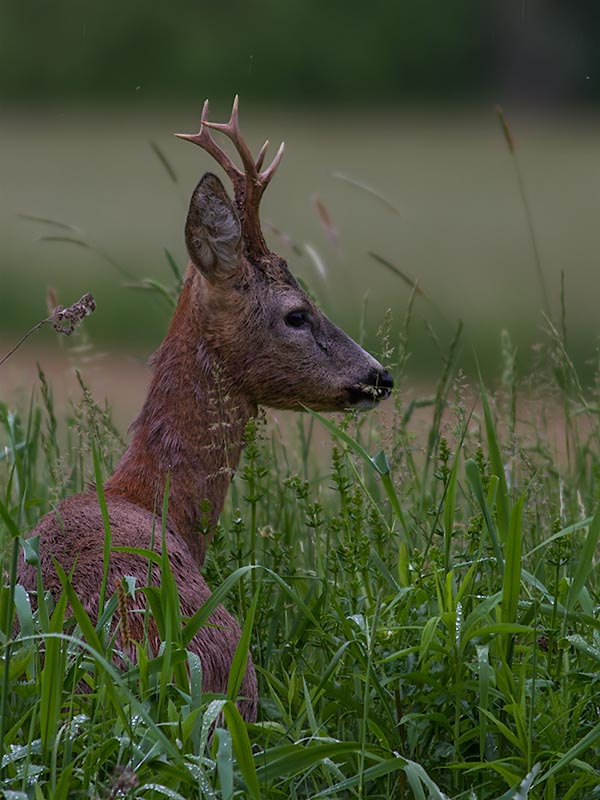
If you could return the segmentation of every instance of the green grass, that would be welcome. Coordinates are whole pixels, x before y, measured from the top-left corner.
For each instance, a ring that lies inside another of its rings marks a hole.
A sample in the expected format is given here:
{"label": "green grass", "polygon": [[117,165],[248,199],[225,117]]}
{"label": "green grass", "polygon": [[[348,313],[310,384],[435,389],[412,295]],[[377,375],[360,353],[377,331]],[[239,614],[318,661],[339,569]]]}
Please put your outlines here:
{"label": "green grass", "polygon": [[[387,315],[379,333],[380,358],[396,372],[393,413],[325,418],[316,414],[297,415],[295,436],[259,418],[248,425],[243,457],[203,571],[214,594],[190,619],[183,619],[167,556],[145,553],[161,570],[161,586],[144,591],[163,644],[157,657],[145,641],[132,642],[136,661],[115,653],[114,633],[118,625],[127,640],[127,595],[144,589],[126,577],[116,595],[108,596],[102,583],[99,622],[90,621],[66,574],[61,574],[63,593],[53,602],[39,582],[37,607],[15,580],[19,550],[35,564],[38,544],[26,536],[43,513],[93,479],[100,488],[124,447],[108,408],[98,406],[81,378],[81,400],[64,415],[55,409],[51,388],[42,372],[29,404],[15,409],[0,401],[0,788],[9,800],[79,798],[407,798],[583,800],[600,796],[600,587],[596,566],[600,528],[600,361],[594,356],[589,390],[571,358],[563,281],[560,321],[548,319],[533,367],[522,373],[508,332],[500,333],[499,369],[487,388],[481,378],[468,386],[459,364],[464,330],[429,336],[439,359],[435,391],[407,402],[409,331],[416,304],[425,300],[415,285],[404,320]],[[243,632],[224,696],[203,695],[201,662],[186,646],[220,601],[242,622]],[[246,726],[234,705],[249,649],[257,667],[260,696],[258,723]],[[525,226],[534,247],[540,287],[547,289],[531,212]],[[174,294],[147,283],[159,302],[171,307]],[[522,201],[529,207],[519,161],[515,161]],[[104,543],[105,574],[112,538],[107,522]]]}
{"label": "green grass", "polygon": [[[597,405],[582,392],[560,335],[550,330],[536,375],[521,383],[506,333],[503,340],[504,369],[493,394],[481,386],[466,388],[455,370],[457,346],[447,347],[436,393],[423,403],[431,409],[429,430],[418,440],[411,431],[416,404],[403,404],[404,339],[394,347],[383,333],[386,362],[398,362],[394,414],[375,427],[372,414],[331,419],[299,414],[297,436],[283,439],[261,419],[249,424],[244,455],[204,571],[215,595],[191,620],[182,620],[168,559],[159,556],[162,585],[147,596],[164,644],[156,658],[143,641],[136,644],[137,663],[114,666],[114,625],[127,626],[123,600],[136,589],[126,577],[119,596],[105,597],[99,624],[91,622],[64,574],[62,594],[55,606],[46,596],[35,612],[14,574],[19,548],[35,561],[35,543],[24,538],[41,514],[62,497],[109,473],[122,447],[106,409],[98,408],[82,383],[82,398],[65,421],[58,420],[44,376],[28,407],[17,411],[0,403],[0,516],[2,528],[1,684],[2,788],[7,798],[127,797],[376,798],[592,798],[600,795],[600,647],[599,582],[595,564],[600,527],[599,419]],[[246,624],[226,697],[203,696],[201,665],[185,646],[219,600]],[[246,726],[234,703],[249,647],[260,675],[259,723]],[[527,414],[525,399],[532,389],[546,398],[530,429],[519,419]],[[311,458],[311,441],[331,434],[329,464]],[[560,453],[551,445],[544,414],[564,431]]]}

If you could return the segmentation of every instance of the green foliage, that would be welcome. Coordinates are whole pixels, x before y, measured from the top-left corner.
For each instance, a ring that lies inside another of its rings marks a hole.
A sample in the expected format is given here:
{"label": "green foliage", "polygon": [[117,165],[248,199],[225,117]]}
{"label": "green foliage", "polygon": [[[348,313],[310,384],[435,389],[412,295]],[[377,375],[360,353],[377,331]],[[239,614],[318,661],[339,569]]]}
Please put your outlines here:
{"label": "green foliage", "polygon": [[[99,409],[82,383],[83,403],[71,409],[66,432],[54,409],[50,387],[41,374],[41,403],[36,394],[23,412],[0,404],[0,506],[2,576],[0,623],[1,787],[8,798],[126,797],[377,798],[588,798],[600,792],[600,727],[598,721],[600,645],[599,584],[595,561],[600,528],[597,414],[569,380],[549,402],[552,415],[566,413],[567,456],[552,450],[540,425],[530,434],[520,429],[515,415],[516,367],[511,361],[509,401],[456,382],[450,351],[434,398],[404,408],[399,393],[394,414],[375,427],[368,415],[333,419],[314,414],[299,418],[297,435],[282,436],[263,419],[250,423],[244,457],[204,569],[215,593],[189,620],[181,617],[178,594],[167,557],[143,551],[162,571],[160,587],[144,590],[163,643],[158,655],[139,642],[136,661],[116,655],[109,631],[127,622],[119,595],[104,595],[99,623],[92,623],[64,572],[62,594],[53,601],[40,587],[36,608],[15,580],[18,549],[35,565],[37,542],[25,539],[40,514],[65,493],[79,490],[89,476],[100,486],[122,447],[106,412]],[[203,696],[201,660],[186,647],[219,601],[237,614],[244,626],[225,697]],[[259,722],[243,723],[235,702],[250,649],[258,671],[260,688]],[[329,468],[308,458],[308,443],[322,431],[332,436]],[[430,430],[416,442],[409,426],[417,404],[432,408]],[[111,557],[110,525],[106,517],[105,558]],[[571,374],[568,362],[559,371],[551,360],[550,375]],[[143,590],[124,579],[123,594]],[[577,425],[578,410],[584,408],[587,425]],[[550,353],[562,352],[551,338]]]}
{"label": "green foliage", "polygon": [[[0,39],[0,88],[3,97],[14,102],[48,99],[94,103],[171,102],[200,95],[229,100],[234,92],[264,102],[356,103],[356,98],[389,102],[391,96],[417,98],[471,92],[479,87],[489,52],[481,50],[478,37],[482,16],[470,0],[458,0],[451,7],[429,0],[399,4],[376,0],[368,9],[356,0],[323,4],[310,0],[296,0],[286,3],[264,0],[258,5],[236,2],[232,7],[202,2],[178,4],[177,8],[133,0],[125,5],[112,2],[98,4],[61,0],[57,4],[40,6],[25,0],[5,4]],[[43,59],[51,42],[52,57]],[[17,46],[26,39],[29,48]]]}

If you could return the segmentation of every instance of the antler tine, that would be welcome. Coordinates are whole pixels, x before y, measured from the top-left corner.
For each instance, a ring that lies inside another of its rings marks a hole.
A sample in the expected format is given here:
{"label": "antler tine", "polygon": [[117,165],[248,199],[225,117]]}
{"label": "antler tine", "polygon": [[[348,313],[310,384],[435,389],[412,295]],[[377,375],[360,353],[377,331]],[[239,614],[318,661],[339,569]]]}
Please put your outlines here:
{"label": "antler tine", "polygon": [[256,160],[256,170],[260,173],[265,156],[269,144],[269,140],[267,139],[262,146],[258,156]]}
{"label": "antler tine", "polygon": [[204,124],[211,129],[218,130],[228,136],[235,146],[242,160],[246,173],[246,184],[253,184],[254,188],[252,193],[257,192],[258,200],[278,167],[284,152],[284,142],[280,147],[270,166],[260,173],[264,160],[269,140],[264,143],[255,162],[247,143],[241,135],[239,127],[239,102],[238,95],[235,95],[229,122],[225,123],[216,123],[204,120]]}
{"label": "antler tine", "polygon": [[242,160],[246,173],[247,178],[255,179],[257,176],[257,172],[253,157],[247,143],[241,135],[239,127],[238,102],[238,95],[236,95],[233,104],[230,119],[227,123],[216,123],[205,120],[204,124],[209,128],[220,131],[226,135],[234,144]]}
{"label": "antler tine", "polygon": [[[283,141],[269,167],[267,168],[259,174],[259,179],[264,191],[277,169],[283,157],[285,147],[285,143]],[[262,149],[266,150],[266,146]],[[262,167],[262,160],[261,165]]]}
{"label": "antler tine", "polygon": [[193,143],[199,146],[210,154],[224,170],[236,186],[240,180],[244,178],[244,174],[233,162],[215,141],[207,128],[212,126],[207,120],[209,104],[205,99],[202,112],[200,128],[197,134],[175,134],[176,137]]}

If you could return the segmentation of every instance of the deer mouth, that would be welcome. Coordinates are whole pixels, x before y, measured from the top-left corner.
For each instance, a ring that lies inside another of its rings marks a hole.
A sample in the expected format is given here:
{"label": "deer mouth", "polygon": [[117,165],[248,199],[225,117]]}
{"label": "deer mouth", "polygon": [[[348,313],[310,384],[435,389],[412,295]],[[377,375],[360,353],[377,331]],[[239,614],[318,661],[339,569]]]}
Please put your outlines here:
{"label": "deer mouth", "polygon": [[373,382],[356,384],[348,388],[349,403],[351,408],[368,410],[378,405],[381,401],[386,399],[390,396],[393,386],[393,380],[386,370],[380,374],[378,372]]}

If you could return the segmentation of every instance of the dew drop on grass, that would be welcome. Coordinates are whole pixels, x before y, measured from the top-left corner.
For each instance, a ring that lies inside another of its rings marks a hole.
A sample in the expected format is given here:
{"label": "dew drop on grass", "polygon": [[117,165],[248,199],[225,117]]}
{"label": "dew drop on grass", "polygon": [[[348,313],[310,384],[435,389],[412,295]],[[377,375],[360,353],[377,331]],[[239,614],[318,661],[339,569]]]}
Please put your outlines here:
{"label": "dew drop on grass", "polygon": [[461,635],[462,621],[462,617],[463,611],[461,602],[458,602],[456,609],[455,635],[455,643],[458,648],[460,644]]}

